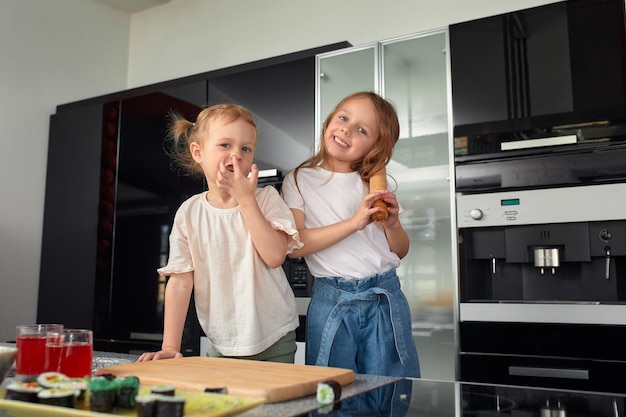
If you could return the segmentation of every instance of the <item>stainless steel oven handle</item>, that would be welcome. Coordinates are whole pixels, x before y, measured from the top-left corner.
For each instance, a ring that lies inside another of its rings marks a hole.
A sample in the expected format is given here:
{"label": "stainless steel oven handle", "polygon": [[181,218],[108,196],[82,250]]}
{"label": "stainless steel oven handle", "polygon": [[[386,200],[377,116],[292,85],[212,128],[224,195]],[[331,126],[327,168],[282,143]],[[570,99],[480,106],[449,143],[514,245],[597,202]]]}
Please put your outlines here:
{"label": "stainless steel oven handle", "polygon": [[583,369],[550,368],[538,367],[509,366],[509,376],[519,376],[542,377],[589,380],[589,370]]}

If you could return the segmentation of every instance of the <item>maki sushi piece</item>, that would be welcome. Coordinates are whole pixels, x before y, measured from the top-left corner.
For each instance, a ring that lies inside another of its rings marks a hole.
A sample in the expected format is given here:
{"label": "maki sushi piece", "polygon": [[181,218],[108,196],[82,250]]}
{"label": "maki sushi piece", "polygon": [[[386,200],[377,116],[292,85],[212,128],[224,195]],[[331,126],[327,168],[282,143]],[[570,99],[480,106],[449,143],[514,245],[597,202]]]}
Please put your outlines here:
{"label": "maki sushi piece", "polygon": [[175,394],[175,387],[172,385],[155,385],[151,387],[151,392],[152,394],[168,396],[174,396]]}
{"label": "maki sushi piece", "polygon": [[88,383],[88,390],[90,391],[89,402],[89,407],[91,411],[110,413],[114,406],[117,393],[117,388],[115,379],[110,379],[102,377],[94,377]]}
{"label": "maki sushi piece", "polygon": [[29,382],[23,382],[15,380],[6,386],[6,400],[15,400],[35,403],[39,402],[38,397],[37,398],[38,393],[44,389],[38,383],[33,381]]}
{"label": "maki sushi piece", "polygon": [[135,376],[127,376],[116,379],[117,393],[115,404],[115,406],[122,408],[133,408],[135,405],[135,397],[138,391],[140,383],[139,378]]}
{"label": "maki sushi piece", "polygon": [[137,395],[135,398],[136,407],[137,411],[137,417],[156,417],[156,402],[157,396],[153,394],[149,394],[145,395]]}
{"label": "maki sushi piece", "polygon": [[42,388],[64,388],[73,389],[78,392],[77,400],[80,401],[84,400],[87,383],[83,378],[71,378],[61,373],[55,372],[44,372],[38,376],[37,381]]}
{"label": "maki sushi piece", "polygon": [[339,400],[341,396],[341,385],[336,381],[332,380],[329,380],[318,383],[317,388],[317,399],[318,403],[323,404],[331,404]]}
{"label": "maki sushi piece", "polygon": [[184,413],[185,398],[171,395],[156,395],[156,402],[155,417],[183,417]]}
{"label": "maki sushi piece", "polygon": [[56,372],[45,372],[40,374],[37,378],[37,383],[45,388],[53,388],[62,387],[66,384],[72,380],[69,377],[62,373]]}
{"label": "maki sushi piece", "polygon": [[49,389],[44,389],[37,394],[38,400],[42,404],[65,407],[70,408],[75,408],[76,404],[76,400],[78,393],[75,389],[69,388],[47,388]]}

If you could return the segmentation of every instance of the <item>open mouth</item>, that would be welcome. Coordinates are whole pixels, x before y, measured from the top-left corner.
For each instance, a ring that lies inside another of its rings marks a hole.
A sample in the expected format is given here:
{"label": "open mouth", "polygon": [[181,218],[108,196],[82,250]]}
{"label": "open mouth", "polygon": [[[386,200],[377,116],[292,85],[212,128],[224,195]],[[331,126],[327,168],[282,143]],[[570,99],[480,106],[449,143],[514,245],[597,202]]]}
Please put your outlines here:
{"label": "open mouth", "polygon": [[226,168],[228,171],[233,172],[234,172],[234,170],[233,165],[227,165]]}
{"label": "open mouth", "polygon": [[350,146],[348,144],[340,139],[336,136],[333,136],[333,141],[342,147],[347,148]]}

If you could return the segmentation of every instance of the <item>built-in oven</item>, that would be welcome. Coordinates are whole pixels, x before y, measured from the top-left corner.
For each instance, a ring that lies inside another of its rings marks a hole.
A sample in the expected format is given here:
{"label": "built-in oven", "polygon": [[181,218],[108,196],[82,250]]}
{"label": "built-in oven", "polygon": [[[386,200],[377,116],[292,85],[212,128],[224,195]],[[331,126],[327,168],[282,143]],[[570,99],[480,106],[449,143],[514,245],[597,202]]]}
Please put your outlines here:
{"label": "built-in oven", "polygon": [[625,384],[617,383],[626,371],[626,243],[626,182],[575,187],[549,188],[457,195],[457,218],[459,230],[459,376],[462,381],[487,382],[614,392],[626,392]]}

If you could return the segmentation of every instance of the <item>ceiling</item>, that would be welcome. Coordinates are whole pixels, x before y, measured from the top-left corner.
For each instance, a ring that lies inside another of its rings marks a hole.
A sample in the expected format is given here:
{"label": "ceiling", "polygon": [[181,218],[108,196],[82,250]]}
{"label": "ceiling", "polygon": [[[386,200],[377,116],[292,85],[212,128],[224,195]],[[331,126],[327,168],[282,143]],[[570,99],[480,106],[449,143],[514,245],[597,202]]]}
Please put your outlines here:
{"label": "ceiling", "polygon": [[133,13],[137,12],[153,7],[157,6],[162,5],[169,2],[171,0],[94,0],[108,5],[112,7],[129,13]]}

